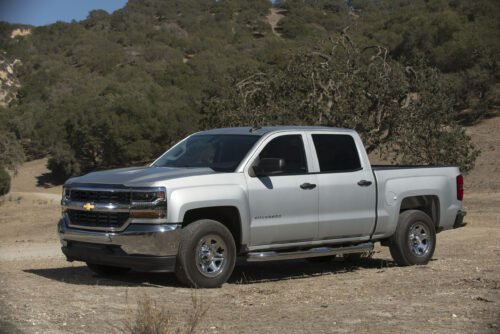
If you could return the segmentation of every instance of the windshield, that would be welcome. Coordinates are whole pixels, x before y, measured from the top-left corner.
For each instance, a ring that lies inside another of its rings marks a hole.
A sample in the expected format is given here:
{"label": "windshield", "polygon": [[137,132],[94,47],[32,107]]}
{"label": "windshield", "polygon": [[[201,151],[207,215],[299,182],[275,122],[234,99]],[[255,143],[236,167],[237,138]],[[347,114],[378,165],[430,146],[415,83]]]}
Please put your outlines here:
{"label": "windshield", "polygon": [[207,167],[219,172],[233,172],[237,167],[248,152],[260,137],[255,135],[194,135],[181,142],[168,151],[155,162],[152,166],[157,167],[175,167],[180,168]]}

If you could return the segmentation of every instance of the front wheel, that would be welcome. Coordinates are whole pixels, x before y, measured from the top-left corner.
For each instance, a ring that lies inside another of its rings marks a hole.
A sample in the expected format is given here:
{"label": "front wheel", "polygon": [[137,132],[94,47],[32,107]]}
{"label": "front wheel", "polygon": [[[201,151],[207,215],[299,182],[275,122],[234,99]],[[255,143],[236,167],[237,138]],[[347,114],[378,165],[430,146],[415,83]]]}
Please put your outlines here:
{"label": "front wheel", "polygon": [[179,281],[184,284],[192,287],[201,288],[214,288],[219,287],[227,281],[234,268],[236,260],[236,249],[234,240],[230,231],[222,224],[213,220],[200,220],[190,224],[183,229],[176,262],[176,275]]}
{"label": "front wheel", "polygon": [[397,264],[401,266],[420,265],[428,263],[432,257],[436,246],[436,234],[434,225],[430,217],[422,211],[416,210],[409,210],[400,214],[395,234],[390,238],[389,243],[390,253]]}

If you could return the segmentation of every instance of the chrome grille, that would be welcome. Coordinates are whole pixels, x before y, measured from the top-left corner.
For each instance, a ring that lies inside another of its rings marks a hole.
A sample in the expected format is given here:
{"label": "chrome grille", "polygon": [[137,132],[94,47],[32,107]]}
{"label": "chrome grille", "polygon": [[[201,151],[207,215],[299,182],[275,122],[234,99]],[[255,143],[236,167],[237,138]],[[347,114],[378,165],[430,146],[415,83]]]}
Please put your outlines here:
{"label": "chrome grille", "polygon": [[90,211],[68,210],[67,212],[71,225],[84,227],[97,228],[101,228],[105,229],[107,228],[118,229],[124,225],[129,217],[129,212],[98,212]]}
{"label": "chrome grille", "polygon": [[72,184],[64,187],[61,204],[64,217],[67,222],[69,227],[83,229],[113,232],[120,232],[126,229],[129,223],[133,221],[133,218],[137,218],[137,224],[141,219],[153,222],[165,221],[166,203],[166,189],[162,187],[128,187],[121,185]]}
{"label": "chrome grille", "polygon": [[116,203],[123,204],[129,204],[131,199],[131,191],[98,191],[80,190],[74,189],[76,190],[71,190],[70,197],[71,201],[86,202]]}

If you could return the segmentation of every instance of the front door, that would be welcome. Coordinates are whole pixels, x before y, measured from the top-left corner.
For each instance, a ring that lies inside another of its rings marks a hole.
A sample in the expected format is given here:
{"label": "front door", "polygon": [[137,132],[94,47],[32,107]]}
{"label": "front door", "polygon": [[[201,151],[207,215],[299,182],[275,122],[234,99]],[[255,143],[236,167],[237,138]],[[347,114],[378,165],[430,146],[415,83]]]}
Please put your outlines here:
{"label": "front door", "polygon": [[254,164],[257,159],[270,158],[279,158],[285,161],[283,171],[276,175],[261,177],[252,177],[246,173],[249,196],[249,202],[251,218],[251,246],[268,245],[274,245],[314,240],[316,235],[318,219],[318,196],[317,175],[309,174],[308,161],[304,147],[303,134],[299,133],[288,134],[277,134],[268,138],[254,159]]}

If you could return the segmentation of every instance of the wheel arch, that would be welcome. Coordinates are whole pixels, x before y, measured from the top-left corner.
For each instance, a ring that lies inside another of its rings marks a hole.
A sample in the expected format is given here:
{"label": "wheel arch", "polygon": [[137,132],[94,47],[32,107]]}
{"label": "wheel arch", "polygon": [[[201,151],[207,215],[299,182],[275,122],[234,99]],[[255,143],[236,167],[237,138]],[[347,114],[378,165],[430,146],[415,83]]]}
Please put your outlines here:
{"label": "wheel arch", "polygon": [[245,247],[242,243],[242,231],[241,216],[237,207],[233,206],[214,206],[212,207],[204,207],[191,209],[185,212],[182,222],[183,228],[196,221],[203,219],[209,219],[217,221],[224,225],[229,230],[232,235],[236,245],[236,250],[238,254],[244,251]]}
{"label": "wheel arch", "polygon": [[439,227],[440,219],[440,203],[438,195],[418,195],[416,196],[410,196],[406,197],[402,200],[400,205],[399,214],[409,210],[418,210],[423,212],[427,214],[431,219],[436,229]]}

